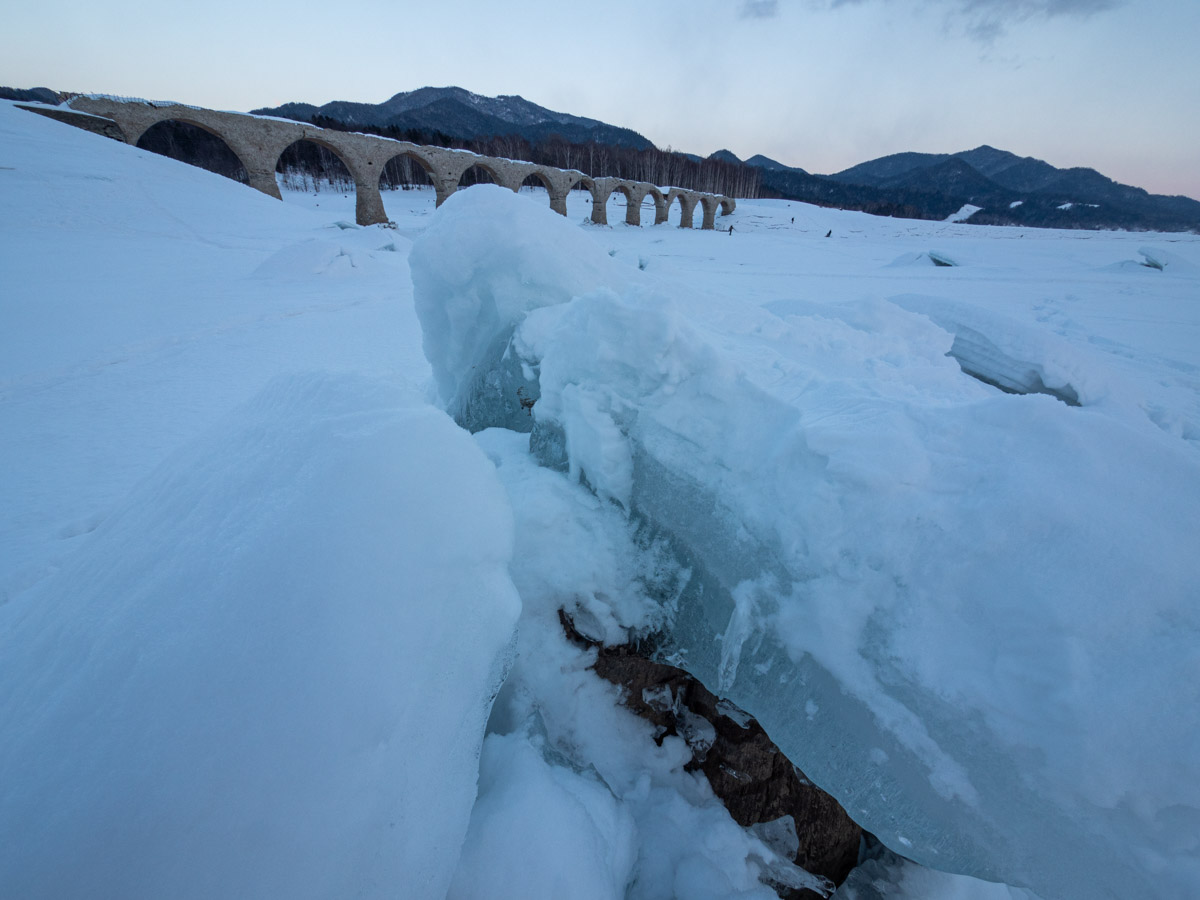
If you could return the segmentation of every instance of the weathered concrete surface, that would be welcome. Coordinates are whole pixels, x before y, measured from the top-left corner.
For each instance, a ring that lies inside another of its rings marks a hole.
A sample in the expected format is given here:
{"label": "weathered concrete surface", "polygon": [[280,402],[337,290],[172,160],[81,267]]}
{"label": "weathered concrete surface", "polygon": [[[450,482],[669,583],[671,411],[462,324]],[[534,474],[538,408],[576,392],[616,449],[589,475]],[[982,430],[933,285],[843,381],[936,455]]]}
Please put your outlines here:
{"label": "weathered concrete surface", "polygon": [[667,222],[669,205],[667,199],[659,188],[649,183],[609,177],[593,179],[584,177],[581,182],[591,195],[592,203],[591,221],[597,224],[608,224],[606,205],[613,192],[622,193],[626,200],[626,225],[641,226],[641,209],[643,202],[648,195],[653,198],[655,205],[655,219],[653,224],[661,224]]}
{"label": "weathered concrete surface", "polygon": [[[635,205],[638,210],[639,216],[642,204],[647,196],[651,197],[655,205],[655,219],[653,224],[657,225],[666,223],[668,219],[668,207],[666,199],[661,190],[654,186],[642,183],[642,190],[640,196],[636,197]],[[627,223],[638,225],[641,221],[633,221],[627,215]],[[729,212],[732,212],[732,205]]]}
{"label": "weathered concrete surface", "polygon": [[325,147],[342,161],[356,184],[356,221],[362,225],[385,223],[387,218],[379,188],[380,177],[389,160],[404,155],[419,164],[435,188],[437,206],[457,190],[464,173],[474,165],[484,170],[497,184],[515,191],[531,176],[546,186],[552,210],[566,216],[566,193],[580,183],[592,194],[592,222],[607,225],[605,204],[613,191],[623,192],[627,201],[626,224],[640,225],[641,205],[647,195],[655,199],[655,224],[666,223],[670,204],[678,200],[681,210],[681,227],[693,227],[693,211],[699,202],[705,211],[701,228],[712,229],[718,208],[723,216],[733,212],[737,202],[731,197],[675,188],[663,189],[649,183],[613,178],[588,178],[582,172],[480,155],[471,152],[408,143],[370,135],[334,131],[280,119],[204,109],[178,104],[120,100],[106,97],[80,96],[69,101],[67,107],[24,107],[51,117],[122,139],[135,146],[148,129],[164,121],[181,121],[203,129],[223,140],[247,170],[250,186],[280,199],[274,171],[283,152],[296,141],[307,140]]}
{"label": "weathered concrete surface", "polygon": [[110,118],[74,111],[63,107],[38,104],[15,103],[17,107],[100,135],[124,142],[125,138],[119,126]]}
{"label": "weathered concrete surface", "polygon": [[[667,196],[667,204],[668,210],[675,199],[679,201],[681,212],[680,228],[692,228],[695,208],[702,196],[710,196],[678,188],[671,188]],[[712,223],[701,227],[713,228]]]}

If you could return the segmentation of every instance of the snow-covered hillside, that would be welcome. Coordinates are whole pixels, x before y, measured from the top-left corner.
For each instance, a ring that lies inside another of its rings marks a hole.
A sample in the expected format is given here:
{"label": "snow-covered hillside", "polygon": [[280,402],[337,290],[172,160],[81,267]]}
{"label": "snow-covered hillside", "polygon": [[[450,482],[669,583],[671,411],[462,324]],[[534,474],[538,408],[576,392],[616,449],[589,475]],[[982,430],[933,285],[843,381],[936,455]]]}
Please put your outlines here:
{"label": "snow-covered hillside", "polygon": [[854,873],[839,897],[975,898],[1196,897],[1200,887],[1200,346],[1200,237],[1041,231],[884,219],[776,201],[743,201],[721,231],[587,226],[586,194],[574,191],[564,220],[539,196],[472,187],[435,212],[431,191],[395,191],[384,199],[395,228],[353,226],[353,195],[287,193],[282,204],[230,181],[0,104],[0,895],[22,897],[776,897],[769,884],[822,890],[773,839],[736,825],[689,761],[689,746],[628,713],[559,626],[558,609],[606,642],[654,631],[665,653],[758,718],[795,763],[895,851],[921,863],[1021,888],[879,860]]}

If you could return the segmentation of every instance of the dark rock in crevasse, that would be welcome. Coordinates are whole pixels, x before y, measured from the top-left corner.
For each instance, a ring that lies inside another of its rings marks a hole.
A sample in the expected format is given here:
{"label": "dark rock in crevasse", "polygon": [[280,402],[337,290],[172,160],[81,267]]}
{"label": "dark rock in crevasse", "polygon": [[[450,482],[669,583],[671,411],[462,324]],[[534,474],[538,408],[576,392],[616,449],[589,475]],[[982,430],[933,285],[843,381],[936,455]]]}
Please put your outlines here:
{"label": "dark rock in crevasse", "polygon": [[[807,890],[782,890],[787,900],[808,900],[829,895],[857,864],[863,832],[834,798],[815,785],[783,754],[753,717],[712,693],[683,669],[652,660],[635,645],[604,646],[582,635],[564,610],[559,617],[570,640],[597,649],[596,674],[624,689],[626,707],[659,727],[658,741],[669,735],[682,736],[694,753],[687,769],[702,772],[735,821],[746,827],[768,825],[790,815],[795,825],[794,862],[805,870],[830,882],[827,895]],[[771,844],[771,835],[755,829]],[[781,831],[776,826],[764,831]]]}

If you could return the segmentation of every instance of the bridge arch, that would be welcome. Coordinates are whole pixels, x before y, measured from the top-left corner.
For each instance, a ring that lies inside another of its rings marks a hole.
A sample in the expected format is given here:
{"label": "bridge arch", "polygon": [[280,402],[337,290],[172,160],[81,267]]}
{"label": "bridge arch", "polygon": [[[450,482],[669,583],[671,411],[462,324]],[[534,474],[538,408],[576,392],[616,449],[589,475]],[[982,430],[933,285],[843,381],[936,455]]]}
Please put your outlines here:
{"label": "bridge arch", "polygon": [[666,199],[660,190],[656,187],[647,183],[637,183],[635,187],[635,195],[630,201],[630,205],[627,211],[627,223],[633,225],[640,225],[644,205],[647,198],[652,199],[655,211],[653,224],[657,225],[667,222],[667,206]]}
{"label": "bridge arch", "polygon": [[485,158],[480,158],[467,167],[459,174],[456,189],[460,189],[478,184],[493,184],[502,185],[502,179],[495,167],[489,164]]}
{"label": "bridge arch", "polygon": [[689,191],[676,188],[670,191],[667,196],[668,214],[671,205],[677,201],[680,209],[680,228],[693,228],[694,212],[699,196]]}
{"label": "bridge arch", "polygon": [[527,188],[534,190],[545,189],[551,208],[557,210],[555,206],[556,188],[554,182],[547,173],[537,168],[524,170],[524,176],[517,186],[515,191],[518,193]]}
{"label": "bridge arch", "polygon": [[624,199],[625,213],[624,220],[626,224],[636,226],[640,224],[639,206],[640,200],[635,187],[631,183],[619,182],[613,184],[605,203],[605,216],[607,220],[607,206],[618,194]]}
{"label": "bridge arch", "polygon": [[281,199],[274,175],[274,155],[263,146],[274,146],[278,139],[270,139],[263,124],[251,117],[176,104],[151,104],[143,102],[126,102],[100,98],[84,97],[72,100],[70,105],[87,113],[112,118],[128,143],[136,146],[146,132],[163,122],[178,122],[201,129],[221,140],[237,158],[247,173],[249,186],[276,198]]}
{"label": "bridge arch", "polygon": [[432,164],[427,158],[416,150],[411,148],[405,148],[386,157],[380,167],[379,184],[381,189],[395,189],[398,184],[404,189],[414,186],[430,185],[434,183],[434,172]]}
{"label": "bridge arch", "polygon": [[332,189],[345,192],[356,191],[356,181],[353,171],[340,149],[331,142],[318,137],[304,136],[290,143],[279,152],[275,165],[275,174],[287,175],[298,172],[312,177],[315,188],[322,178],[328,180]]}
{"label": "bridge arch", "polygon": [[575,172],[528,164],[520,168],[519,175],[523,177],[515,190],[529,186],[542,187],[548,192],[550,209],[566,217],[567,214],[566,199],[571,189],[577,185],[582,175]]}
{"label": "bridge arch", "polygon": [[164,118],[143,129],[133,144],[139,148],[196,166],[245,184],[249,184],[249,171],[244,161],[219,131],[200,122],[181,118]]}
{"label": "bridge arch", "polygon": [[118,120],[118,124],[128,143],[138,147],[142,137],[146,132],[160,124],[172,122],[178,122],[202,129],[219,138],[228,145],[229,141],[218,129],[193,117],[187,115],[163,114],[147,120],[137,121],[126,119]]}
{"label": "bridge arch", "polygon": [[288,150],[298,144],[309,142],[318,146],[338,160],[348,174],[355,194],[356,220],[359,224],[375,224],[388,222],[379,188],[381,166],[377,166],[374,154],[369,151],[369,139],[363,140],[364,136],[301,126],[297,135],[294,131],[279,142],[283,145],[276,149],[276,167]]}
{"label": "bridge arch", "polygon": [[527,187],[534,188],[543,188],[548,192],[553,191],[553,185],[550,179],[546,173],[539,169],[533,169],[528,171],[523,179],[518,186],[518,189]]}

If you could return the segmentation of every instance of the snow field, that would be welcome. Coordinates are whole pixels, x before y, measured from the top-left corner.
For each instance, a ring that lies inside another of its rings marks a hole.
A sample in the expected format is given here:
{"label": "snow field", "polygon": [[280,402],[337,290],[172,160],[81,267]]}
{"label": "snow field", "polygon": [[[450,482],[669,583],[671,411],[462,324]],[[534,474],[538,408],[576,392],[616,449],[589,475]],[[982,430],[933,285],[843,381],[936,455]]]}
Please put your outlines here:
{"label": "snow field", "polygon": [[[682,770],[690,751],[627,712],[560,631],[559,606],[597,638],[668,628],[679,657],[760,717],[800,766],[906,857],[1036,887],[1045,897],[1192,896],[1198,891],[1196,575],[1200,242],[1195,236],[1051,232],[881,219],[777,201],[739,202],[734,233],[582,225],[589,208],[573,191],[567,220],[547,213],[544,193],[467,189],[436,213],[428,190],[384,194],[395,228],[353,226],[353,196],[286,194],[283,204],[211,175],[1,105],[0,416],[0,881],[21,896],[395,896],[758,897],[805,877],[759,837],[735,825],[701,779]],[[1026,892],[903,864],[871,864],[842,889],[846,897],[1009,898]],[[518,384],[539,390],[536,405],[505,410],[567,474],[537,464],[526,434],[487,428],[471,439],[438,410],[469,383],[481,428],[489,399]],[[962,374],[960,361],[1019,388],[1072,386],[1082,409],[1043,395],[1009,396]],[[494,384],[477,365],[497,348],[503,364]],[[660,534],[652,548],[634,534],[652,517]],[[919,260],[933,250],[955,260],[953,269]]]}
{"label": "snow field", "polygon": [[12,897],[394,896],[398,884],[417,896],[444,896],[466,830],[484,724],[508,665],[520,603],[506,571],[512,536],[508,503],[482,453],[445,416],[383,382],[358,377],[317,375],[279,378],[226,423],[168,461],[117,507],[62,569],[5,607],[0,698],[6,736],[0,748],[1,871]]}

